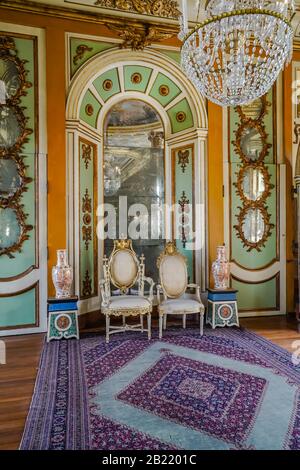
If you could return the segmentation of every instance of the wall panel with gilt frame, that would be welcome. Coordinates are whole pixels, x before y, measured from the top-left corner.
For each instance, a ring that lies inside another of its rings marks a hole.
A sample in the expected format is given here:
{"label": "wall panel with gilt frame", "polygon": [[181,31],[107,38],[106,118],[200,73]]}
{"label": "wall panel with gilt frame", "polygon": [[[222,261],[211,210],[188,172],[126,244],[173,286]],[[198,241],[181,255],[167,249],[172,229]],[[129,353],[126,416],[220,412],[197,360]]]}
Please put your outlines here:
{"label": "wall panel with gilt frame", "polygon": [[44,32],[38,29],[0,23],[0,197],[0,335],[6,335],[46,331],[47,262],[46,239],[46,165],[45,92],[45,73],[43,61],[44,43]]}
{"label": "wall panel with gilt frame", "polygon": [[[226,230],[225,237],[229,250],[232,276],[231,283],[232,287],[241,289],[238,297],[239,309],[245,316],[277,314],[285,313],[286,304],[285,285],[285,168],[282,162],[282,146],[280,146],[282,131],[282,122],[276,109],[280,109],[282,96],[280,79],[276,86],[265,96],[247,105],[230,109],[224,117],[224,123],[227,130],[228,154],[228,163],[224,162],[225,180],[225,216]],[[247,297],[255,294],[255,284],[259,293],[251,302],[251,309]],[[266,300],[270,296],[277,300],[270,306]],[[278,281],[268,281],[272,278]]]}

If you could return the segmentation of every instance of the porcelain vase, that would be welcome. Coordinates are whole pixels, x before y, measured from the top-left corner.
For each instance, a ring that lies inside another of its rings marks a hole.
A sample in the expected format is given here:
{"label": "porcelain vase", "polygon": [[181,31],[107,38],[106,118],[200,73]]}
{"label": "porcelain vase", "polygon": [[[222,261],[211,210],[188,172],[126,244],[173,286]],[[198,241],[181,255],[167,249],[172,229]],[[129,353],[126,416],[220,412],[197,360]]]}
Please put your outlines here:
{"label": "porcelain vase", "polygon": [[230,267],[229,263],[226,257],[226,250],[225,246],[218,246],[217,249],[217,259],[213,262],[212,267],[212,271],[214,279],[214,289],[227,289],[229,285]]}
{"label": "porcelain vase", "polygon": [[57,265],[52,268],[52,277],[53,283],[55,287],[56,293],[56,298],[67,298],[71,296],[71,292],[73,277],[73,269],[69,266],[67,258],[67,250],[57,250]]}

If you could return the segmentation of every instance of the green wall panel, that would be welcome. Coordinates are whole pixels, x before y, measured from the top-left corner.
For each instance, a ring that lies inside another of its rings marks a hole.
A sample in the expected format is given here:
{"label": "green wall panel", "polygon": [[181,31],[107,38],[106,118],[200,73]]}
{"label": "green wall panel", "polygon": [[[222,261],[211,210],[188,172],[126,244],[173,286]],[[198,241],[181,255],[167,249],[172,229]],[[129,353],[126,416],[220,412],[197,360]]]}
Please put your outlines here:
{"label": "green wall panel", "polygon": [[[142,66],[125,66],[124,69],[124,82],[125,90],[128,91],[134,91],[145,92],[147,88],[152,72],[152,69]],[[138,73],[141,75],[141,79],[140,83],[134,83],[131,78],[134,73]]]}
{"label": "green wall panel", "polygon": [[[118,73],[118,69],[114,68],[104,73],[97,78],[93,83],[97,91],[105,103],[111,96],[112,96],[118,93],[120,93],[120,86]],[[105,90],[103,86],[103,85],[106,80],[111,81],[111,87],[109,90]]]}
{"label": "green wall panel", "polygon": [[[151,96],[157,100],[162,106],[166,106],[181,93],[181,91],[179,87],[171,80],[167,77],[161,73],[160,72],[157,76],[153,85],[150,92],[150,96]],[[169,94],[166,96],[162,96],[160,93],[160,88],[163,84],[169,88]]]}
{"label": "green wall panel", "polygon": [[[181,199],[182,201],[183,193],[189,202],[190,208],[194,207],[193,178],[193,168],[194,162],[193,147],[189,146],[188,147],[175,150],[172,155],[172,168],[174,187],[174,204],[178,204]],[[175,231],[176,245],[178,249],[187,259],[189,282],[194,282],[194,259],[195,251],[188,249],[188,243],[192,240],[191,233],[187,233],[188,228],[190,232],[193,230],[194,220],[193,221],[194,215],[193,210],[189,210],[186,215],[188,218],[187,228],[185,225],[186,239],[187,244],[185,248],[183,241],[179,239],[181,231],[180,228],[180,217],[181,213],[177,211],[175,218],[175,225],[174,229]],[[179,151],[184,152],[188,152],[188,156],[184,170],[181,166],[178,155]]]}
{"label": "green wall panel", "polygon": [[[80,119],[82,120],[91,126],[95,128],[97,128],[97,122],[98,116],[102,106],[101,105],[96,98],[92,93],[90,90],[87,90],[83,98],[80,109]],[[93,114],[88,116],[86,106],[90,104],[93,108]]]}
{"label": "green wall panel", "polygon": [[[79,196],[80,206],[79,232],[80,246],[80,298],[87,298],[97,294],[97,242],[95,222],[95,215],[97,208],[97,189],[94,185],[97,180],[97,153],[96,146],[84,140],[79,139],[80,156],[79,166],[80,182],[80,192]],[[89,149],[89,159],[85,158],[85,149]]]}
{"label": "green wall panel", "polygon": [[22,146],[20,154],[21,154],[27,167],[26,172],[26,176],[30,177],[34,180],[27,185],[27,191],[23,193],[19,203],[24,204],[24,213],[27,213],[26,224],[34,226],[33,230],[28,232],[29,239],[24,242],[20,253],[17,252],[13,253],[14,258],[11,259],[4,255],[0,257],[0,278],[8,278],[20,275],[36,264],[36,228],[35,181],[36,177],[35,170],[36,160],[38,157],[37,138],[38,130],[37,125],[38,121],[37,110],[38,105],[37,98],[37,62],[35,59],[37,51],[37,47],[36,38],[14,36],[12,33],[7,35],[13,38],[16,48],[16,54],[21,60],[25,60],[26,80],[33,85],[26,89],[26,95],[21,97],[20,106],[24,108],[24,114],[27,119],[26,128],[31,129],[32,133],[28,135],[27,141]]}
{"label": "green wall panel", "polygon": [[[192,127],[193,127],[193,118],[191,110],[189,105],[186,99],[184,99],[169,109],[167,112],[171,121],[172,131],[174,133],[176,133]],[[178,122],[177,117],[178,113],[184,113],[186,117],[184,121],[182,122]]]}
{"label": "green wall panel", "polygon": [[35,287],[25,292],[18,294],[12,296],[0,297],[0,328],[4,327],[8,327],[32,325],[35,324],[36,295]]}
{"label": "green wall panel", "polygon": [[238,302],[238,307],[240,311],[271,310],[277,310],[277,282],[276,278],[275,278],[262,283],[251,284],[242,282],[232,278],[232,287],[239,291],[237,296]]}
{"label": "green wall panel", "polygon": [[[116,47],[116,44],[103,42],[99,42],[92,40],[87,40],[83,38],[70,38],[70,62],[71,78],[79,68],[89,59],[97,54],[109,49]],[[83,54],[78,54],[82,45],[84,50]]]}
{"label": "green wall panel", "polygon": [[267,164],[266,166],[270,175],[270,181],[275,187],[271,195],[266,201],[267,210],[270,215],[270,221],[274,226],[269,237],[266,241],[265,246],[261,248],[261,251],[253,250],[249,252],[243,247],[243,243],[237,236],[234,227],[238,223],[237,216],[242,202],[237,194],[234,184],[237,180],[237,173],[242,165],[234,163],[231,166],[232,183],[231,186],[231,219],[232,243],[231,260],[236,262],[247,269],[261,269],[276,259],[277,255],[277,204],[276,189],[277,169],[276,165]]}
{"label": "green wall panel", "polygon": [[253,249],[249,251],[243,245],[242,241],[238,238],[236,229],[233,226],[238,224],[237,216],[244,204],[236,191],[235,183],[237,182],[237,174],[242,166],[242,161],[240,157],[236,152],[233,143],[235,136],[235,131],[241,122],[240,116],[234,108],[230,108],[230,160],[231,188],[230,186],[231,206],[231,259],[246,269],[261,269],[276,260],[278,255],[277,250],[277,221],[277,166],[274,152],[273,137],[273,120],[274,116],[273,103],[273,91],[270,91],[267,96],[267,100],[270,104],[267,108],[268,112],[264,117],[262,122],[265,127],[265,130],[268,136],[267,140],[271,145],[268,155],[264,158],[264,163],[270,177],[270,182],[273,186],[270,196],[266,200],[264,206],[267,210],[270,216],[270,223],[275,226],[271,230],[271,234],[267,239],[264,246],[260,248],[260,251]]}

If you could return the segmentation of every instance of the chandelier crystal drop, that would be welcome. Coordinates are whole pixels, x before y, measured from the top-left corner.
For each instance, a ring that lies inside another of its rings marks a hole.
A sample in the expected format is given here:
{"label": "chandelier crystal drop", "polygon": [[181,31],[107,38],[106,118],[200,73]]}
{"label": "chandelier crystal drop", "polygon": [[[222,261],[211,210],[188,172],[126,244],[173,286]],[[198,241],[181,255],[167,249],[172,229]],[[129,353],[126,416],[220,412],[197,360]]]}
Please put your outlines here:
{"label": "chandelier crystal drop", "polygon": [[183,42],[181,53],[182,67],[188,77],[200,92],[211,101],[222,106],[233,106],[246,104],[262,96],[272,87],[280,72],[291,60],[293,48],[293,30],[290,22],[294,11],[294,0],[273,1],[267,0],[206,0],[205,5],[206,19],[191,30],[188,29],[186,0],[182,0],[182,8],[181,29],[179,37]]}

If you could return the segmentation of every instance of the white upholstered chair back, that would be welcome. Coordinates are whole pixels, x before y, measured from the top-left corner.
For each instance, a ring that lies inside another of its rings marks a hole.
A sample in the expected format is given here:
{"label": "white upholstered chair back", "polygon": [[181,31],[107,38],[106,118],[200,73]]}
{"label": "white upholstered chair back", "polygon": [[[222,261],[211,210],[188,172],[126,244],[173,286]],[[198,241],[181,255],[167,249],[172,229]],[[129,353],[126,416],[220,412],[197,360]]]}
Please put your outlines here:
{"label": "white upholstered chair back", "polygon": [[112,284],[123,292],[125,292],[136,283],[140,275],[140,274],[144,275],[144,273],[140,273],[140,264],[136,254],[133,249],[131,240],[114,240],[114,248],[112,252],[108,261],[109,274],[110,280]]}
{"label": "white upholstered chair back", "polygon": [[168,242],[163,253],[159,256],[157,264],[159,269],[160,283],[164,293],[165,297],[172,298],[179,298],[184,294],[187,288],[188,278],[186,260],[182,254],[178,252],[175,243],[171,242]]}

